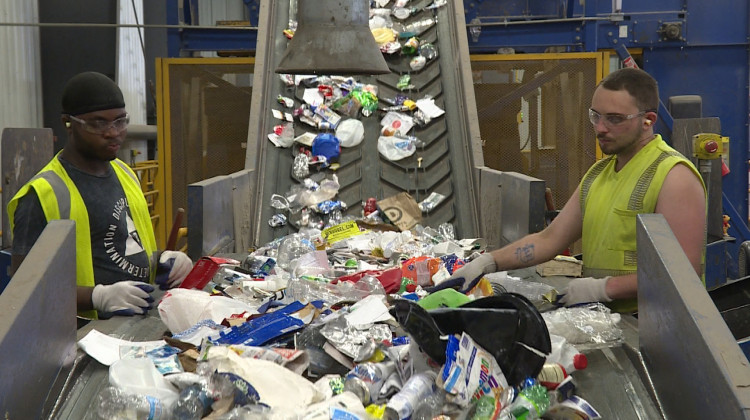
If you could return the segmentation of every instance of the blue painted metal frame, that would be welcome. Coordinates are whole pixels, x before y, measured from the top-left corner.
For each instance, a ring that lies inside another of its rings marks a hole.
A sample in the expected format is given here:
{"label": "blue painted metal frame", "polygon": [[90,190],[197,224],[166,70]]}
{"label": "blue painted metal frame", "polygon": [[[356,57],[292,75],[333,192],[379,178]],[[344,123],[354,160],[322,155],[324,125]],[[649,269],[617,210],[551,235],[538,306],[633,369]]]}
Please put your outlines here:
{"label": "blue painted metal frame", "polygon": [[[748,201],[748,148],[749,71],[750,7],[746,0],[719,0],[711,2],[688,2],[684,0],[629,0],[623,2],[623,11],[611,11],[612,0],[587,1],[582,7],[577,1],[563,0],[537,5],[538,10],[528,10],[526,1],[502,0],[464,0],[469,44],[471,52],[493,53],[502,48],[512,48],[517,52],[543,52],[549,47],[562,48],[566,51],[585,51],[642,49],[639,65],[657,79],[661,98],[687,94],[700,95],[703,100],[703,116],[720,118],[723,135],[730,138],[730,173],[723,178],[724,211],[732,218],[736,242],[720,241],[707,247],[706,283],[737,278],[737,258],[740,244],[747,239]],[[671,115],[660,105],[660,122],[657,129],[669,141],[672,128]],[[668,23],[679,29],[678,36],[671,38],[662,30]]]}
{"label": "blue painted metal frame", "polygon": [[[181,57],[189,55],[189,53],[199,51],[238,51],[255,52],[257,40],[257,29],[223,28],[212,29],[203,27],[190,28],[189,26],[198,21],[197,11],[198,0],[168,0],[167,5],[167,25],[185,25],[185,28],[177,29],[168,29],[168,57]],[[243,0],[247,8],[251,26],[257,27],[260,0]]]}
{"label": "blue painted metal frame", "polygon": [[[723,178],[724,210],[731,217],[735,228],[747,231],[748,203],[748,174],[749,74],[750,6],[746,0],[724,0],[688,2],[684,0],[623,0],[623,10],[612,11],[612,0],[595,0],[591,1],[563,0],[532,2],[525,0],[464,0],[470,53],[495,53],[501,48],[512,48],[517,52],[544,52],[553,46],[568,52],[580,51],[593,52],[605,49],[642,49],[639,66],[654,76],[659,83],[661,98],[692,93],[703,97],[703,116],[720,118],[723,134],[730,138],[730,173]],[[188,51],[211,50],[254,50],[258,32],[243,30],[185,29],[168,29],[169,57],[180,57]],[[169,0],[168,5],[168,23],[189,25],[196,20],[189,12],[197,10],[197,0]],[[661,106],[658,130],[668,141],[673,123],[667,111]],[[715,252],[736,256],[740,243],[710,245],[706,254],[713,256]],[[251,24],[257,26],[259,0],[244,0],[250,13]],[[671,38],[662,30],[668,23],[679,29],[677,36]],[[184,16],[177,16],[181,4]],[[715,267],[707,267],[707,273]]]}
{"label": "blue painted metal frame", "polygon": [[[730,160],[730,174],[723,179],[725,193],[739,214],[746,215],[738,219],[746,224],[748,209],[748,82],[750,78],[748,71],[749,6],[745,0],[719,0],[712,2],[688,2],[681,0],[631,0],[623,2],[623,10],[612,12],[610,0],[587,1],[583,7],[577,1],[559,0],[535,5],[536,9],[529,10],[528,2],[517,0],[464,0],[470,51],[474,53],[492,53],[501,48],[512,48],[519,52],[543,52],[550,47],[561,47],[568,51],[597,51],[603,49],[642,48],[642,62],[638,65],[659,80],[661,98],[693,93],[703,97],[703,116],[718,116],[722,124],[722,134],[729,137],[733,156]],[[669,41],[660,29],[669,22],[680,28],[679,37]],[[661,110],[663,135],[668,139],[671,129],[669,114]],[[479,37],[472,36],[478,29]]]}

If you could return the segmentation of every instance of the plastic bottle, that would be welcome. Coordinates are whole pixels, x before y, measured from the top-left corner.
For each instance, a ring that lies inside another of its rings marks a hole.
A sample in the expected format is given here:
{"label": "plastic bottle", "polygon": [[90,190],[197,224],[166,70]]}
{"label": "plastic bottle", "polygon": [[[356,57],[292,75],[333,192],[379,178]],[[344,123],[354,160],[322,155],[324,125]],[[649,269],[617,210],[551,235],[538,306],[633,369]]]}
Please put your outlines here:
{"label": "plastic bottle", "polygon": [[154,397],[142,395],[125,393],[116,387],[108,386],[100,391],[95,400],[95,410],[97,419],[125,419],[166,420],[170,418],[165,411],[160,400]]}
{"label": "plastic bottle", "polygon": [[550,334],[551,346],[551,351],[546,360],[546,363],[559,363],[566,371],[569,374],[576,370],[581,370],[586,368],[588,363],[586,355],[581,353],[563,337],[552,334]]}
{"label": "plastic bottle", "polygon": [[495,408],[495,398],[489,395],[483,395],[478,401],[475,408],[473,416],[472,415],[471,420],[487,420],[492,419],[494,414]]}
{"label": "plastic bottle", "polygon": [[210,413],[213,400],[206,389],[201,384],[194,384],[185,388],[181,391],[173,409],[173,416],[175,420],[199,420]]}
{"label": "plastic bottle", "polygon": [[280,244],[278,250],[277,264],[282,268],[286,270],[290,270],[292,261],[300,257],[305,254],[315,251],[315,248],[311,241],[304,235],[298,233],[294,233],[287,236]]}
{"label": "plastic bottle", "polygon": [[411,417],[411,420],[431,420],[443,412],[443,406],[445,402],[446,393],[440,387],[434,393],[421,400],[416,407]]}
{"label": "plastic bottle", "polygon": [[[537,379],[541,385],[545,386],[549,390],[554,390],[568,377],[571,372],[559,363],[545,363],[537,377]],[[575,357],[572,366],[573,370],[581,369],[587,367],[587,360],[584,355],[580,354],[575,356],[583,356],[583,358]]]}
{"label": "plastic bottle", "polygon": [[539,419],[549,408],[550,402],[547,389],[541,385],[535,384],[523,388],[520,392],[518,396],[509,407],[511,418],[517,420],[532,420]]}

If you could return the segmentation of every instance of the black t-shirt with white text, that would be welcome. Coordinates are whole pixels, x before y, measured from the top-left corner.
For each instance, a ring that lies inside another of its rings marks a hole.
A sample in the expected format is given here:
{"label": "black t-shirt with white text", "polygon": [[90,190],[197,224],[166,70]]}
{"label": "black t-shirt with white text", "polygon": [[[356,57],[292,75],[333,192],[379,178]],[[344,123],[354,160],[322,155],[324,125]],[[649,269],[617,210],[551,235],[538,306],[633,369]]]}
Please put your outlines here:
{"label": "black t-shirt with white text", "polygon": [[[110,167],[107,175],[97,176],[82,172],[63,159],[58,158],[78,189],[88,210],[95,284],[110,284],[123,280],[136,280],[148,282],[149,278],[148,257],[136,230],[124,191],[114,170]],[[12,249],[13,255],[27,255],[47,223],[36,192],[33,189],[19,201],[14,217],[15,221]]]}

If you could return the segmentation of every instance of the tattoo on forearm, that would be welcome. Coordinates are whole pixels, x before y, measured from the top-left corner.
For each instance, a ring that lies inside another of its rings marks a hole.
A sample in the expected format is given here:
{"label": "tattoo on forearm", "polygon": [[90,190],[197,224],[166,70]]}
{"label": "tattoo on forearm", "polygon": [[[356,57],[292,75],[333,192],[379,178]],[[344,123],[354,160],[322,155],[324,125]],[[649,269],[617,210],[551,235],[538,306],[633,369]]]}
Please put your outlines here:
{"label": "tattoo on forearm", "polygon": [[515,253],[517,258],[520,262],[526,263],[532,261],[534,258],[534,244],[527,244],[517,248]]}

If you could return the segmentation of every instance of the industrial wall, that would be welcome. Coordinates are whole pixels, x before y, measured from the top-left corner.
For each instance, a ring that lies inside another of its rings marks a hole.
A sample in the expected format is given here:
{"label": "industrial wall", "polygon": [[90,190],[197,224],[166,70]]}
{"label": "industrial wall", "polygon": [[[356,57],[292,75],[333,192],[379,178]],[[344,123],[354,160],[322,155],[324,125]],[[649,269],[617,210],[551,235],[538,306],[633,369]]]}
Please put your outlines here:
{"label": "industrial wall", "polygon": [[[43,126],[52,128],[58,139],[56,150],[62,148],[64,141],[64,134],[60,120],[60,99],[64,83],[72,76],[83,71],[98,71],[115,79],[117,67],[117,22],[118,0],[81,0],[74,2],[61,2],[53,0],[39,0],[40,40],[38,50],[41,57],[41,83],[43,99]],[[164,25],[166,10],[163,2],[144,1],[142,15],[139,23],[147,25],[143,31],[143,46],[139,38],[133,47],[132,54],[142,54],[145,67],[145,123],[154,125],[156,120],[154,92],[155,78],[155,58],[166,56],[166,29],[148,25]],[[34,45],[27,45],[26,49],[31,49]],[[54,26],[44,24],[59,24]],[[131,112],[136,112],[133,106]]]}
{"label": "industrial wall", "polygon": [[[41,127],[42,120],[41,116],[42,94],[41,86],[37,83],[40,78],[40,56],[38,48],[27,48],[39,44],[39,31],[37,27],[29,26],[0,26],[0,93],[0,111],[0,131],[7,127]],[[0,3],[0,14],[4,23],[33,22],[38,22],[37,4],[35,0],[6,0]]]}

